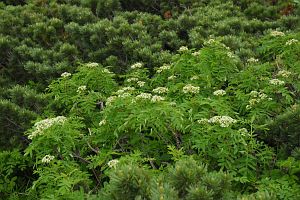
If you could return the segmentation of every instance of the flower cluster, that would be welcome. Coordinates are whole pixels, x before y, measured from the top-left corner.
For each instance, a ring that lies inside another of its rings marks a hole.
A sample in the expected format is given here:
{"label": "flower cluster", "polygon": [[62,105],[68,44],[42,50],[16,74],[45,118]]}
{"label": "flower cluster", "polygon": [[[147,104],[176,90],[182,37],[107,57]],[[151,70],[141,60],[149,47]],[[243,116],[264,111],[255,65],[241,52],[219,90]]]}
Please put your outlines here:
{"label": "flower cluster", "polygon": [[204,118],[202,118],[196,121],[200,124],[207,124],[208,123],[208,119]]}
{"label": "flower cluster", "polygon": [[280,36],[284,36],[285,34],[283,32],[277,31],[273,31],[269,34],[274,37]]}
{"label": "flower cluster", "polygon": [[111,72],[107,69],[106,68],[101,71],[108,74],[109,74],[113,73]]}
{"label": "flower cluster", "polygon": [[226,91],[222,90],[217,90],[213,92],[213,95],[218,96],[222,96],[226,95]]}
{"label": "flower cluster", "polygon": [[145,84],[145,82],[143,81],[137,81],[137,85],[140,87],[143,87]]}
{"label": "flower cluster", "polygon": [[130,78],[125,81],[127,82],[136,82],[140,79],[136,78]]}
{"label": "flower cluster", "polygon": [[172,80],[176,79],[176,76],[174,75],[171,76],[170,77],[169,75],[168,80]]}
{"label": "flower cluster", "polygon": [[200,89],[199,87],[191,85],[192,84],[189,84],[183,87],[183,93],[193,93],[194,94],[199,93]]}
{"label": "flower cluster", "polygon": [[102,126],[106,124],[106,120],[104,118],[103,120],[99,122],[99,126]]}
{"label": "flower cluster", "polygon": [[155,102],[164,101],[165,99],[166,98],[156,95],[154,95],[153,97],[152,95],[151,102]]}
{"label": "flower cluster", "polygon": [[213,39],[209,39],[208,41],[204,41],[206,42],[203,44],[208,45],[215,43],[217,41]]}
{"label": "flower cluster", "polygon": [[278,79],[271,79],[269,82],[270,84],[275,85],[284,85],[285,83],[285,82]]}
{"label": "flower cluster", "polygon": [[169,65],[164,64],[164,65],[157,69],[157,73],[160,73],[166,70],[168,70],[172,67]]}
{"label": "flower cluster", "polygon": [[144,67],[143,66],[143,64],[139,62],[134,64],[131,66],[131,69],[136,69]]}
{"label": "flower cluster", "polygon": [[297,39],[290,39],[292,40],[288,40],[285,44],[285,45],[289,46],[299,42]]}
{"label": "flower cluster", "polygon": [[153,89],[153,92],[159,94],[167,93],[168,92],[168,88],[164,87],[158,87],[155,89]]}
{"label": "flower cluster", "polygon": [[242,128],[237,131],[243,136],[245,136],[249,135],[248,130],[246,128]]}
{"label": "flower cluster", "polygon": [[199,78],[200,77],[196,75],[194,76],[193,76],[189,79],[192,80],[198,80]]}
{"label": "flower cluster", "polygon": [[106,103],[107,106],[111,105],[114,100],[116,100],[117,97],[115,96],[111,96],[107,98]]}
{"label": "flower cluster", "polygon": [[251,91],[250,93],[251,99],[249,101],[249,105],[246,106],[246,109],[250,109],[255,105],[259,103],[264,100],[268,99],[270,102],[272,99],[273,98],[268,98],[268,96],[264,93],[261,91],[260,92],[253,90],[255,91]]}
{"label": "flower cluster", "polygon": [[94,62],[86,64],[86,66],[91,68],[94,67],[98,67],[100,65],[97,63]]}
{"label": "flower cluster", "polygon": [[246,61],[249,63],[256,63],[260,60],[258,59],[256,59],[252,57],[253,58],[250,58]]}
{"label": "flower cluster", "polygon": [[111,168],[116,168],[116,164],[117,165],[119,161],[115,159],[114,159],[110,161],[106,164]]}
{"label": "flower cluster", "polygon": [[43,131],[47,129],[56,124],[63,124],[66,120],[67,118],[63,116],[58,116],[58,117],[46,119],[40,121],[35,123],[34,126],[34,130],[28,137],[29,139],[33,139],[35,137],[43,134]]}
{"label": "flower cluster", "polygon": [[83,93],[87,88],[84,84],[83,86],[79,86],[77,90],[77,93]]}
{"label": "flower cluster", "polygon": [[65,72],[61,74],[61,77],[65,78],[71,76],[71,73]]}
{"label": "flower cluster", "polygon": [[196,51],[191,54],[194,56],[199,56],[200,55],[200,51]]}
{"label": "flower cluster", "polygon": [[178,51],[180,52],[184,52],[188,51],[188,47],[184,46],[181,46]]}
{"label": "flower cluster", "polygon": [[50,163],[54,158],[54,156],[48,155],[44,156],[42,159],[42,163]]}
{"label": "flower cluster", "polygon": [[277,75],[277,76],[281,76],[286,78],[290,76],[292,73],[288,71],[284,70],[282,70],[278,72]]}
{"label": "flower cluster", "polygon": [[134,91],[136,89],[133,87],[123,87],[123,88],[118,90],[116,93],[118,95],[120,95],[126,92]]}
{"label": "flower cluster", "polygon": [[151,99],[152,95],[153,94],[147,93],[142,93],[138,95],[137,94],[136,99]]}
{"label": "flower cluster", "polygon": [[233,124],[237,122],[238,121],[228,116],[215,116],[213,117],[207,120],[209,121],[206,122],[214,124],[218,124],[222,127],[228,127]]}

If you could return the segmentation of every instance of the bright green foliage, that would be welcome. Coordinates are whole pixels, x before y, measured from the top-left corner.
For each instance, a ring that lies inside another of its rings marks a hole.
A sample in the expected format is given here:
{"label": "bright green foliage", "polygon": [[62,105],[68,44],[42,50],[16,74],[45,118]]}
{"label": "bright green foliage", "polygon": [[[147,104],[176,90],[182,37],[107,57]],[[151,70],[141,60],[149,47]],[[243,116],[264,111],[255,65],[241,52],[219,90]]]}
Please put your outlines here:
{"label": "bright green foliage", "polygon": [[299,127],[300,51],[299,18],[299,4],[295,1],[256,1],[159,0],[155,1],[95,0],[29,0],[25,2],[7,0],[0,4],[0,90],[0,148],[12,150],[0,152],[0,199],[156,199],[185,200],[202,199],[299,199],[300,172]]}

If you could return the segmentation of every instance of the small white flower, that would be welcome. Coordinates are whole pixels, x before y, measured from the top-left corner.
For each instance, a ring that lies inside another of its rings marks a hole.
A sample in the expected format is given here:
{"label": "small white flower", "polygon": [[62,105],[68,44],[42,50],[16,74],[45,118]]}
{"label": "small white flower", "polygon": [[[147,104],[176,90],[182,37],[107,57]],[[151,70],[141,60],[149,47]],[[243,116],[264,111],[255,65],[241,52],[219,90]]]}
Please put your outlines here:
{"label": "small white flower", "polygon": [[249,63],[256,63],[260,60],[258,59],[256,59],[252,57],[253,58],[250,58],[246,61]]}
{"label": "small white flower", "polygon": [[281,76],[287,78],[292,74],[291,72],[284,70],[282,70],[278,72],[277,75],[277,76]]}
{"label": "small white flower", "polygon": [[111,96],[107,98],[106,103],[107,106],[111,105],[114,100],[116,100],[117,97],[115,96]]}
{"label": "small white flower", "polygon": [[144,67],[143,66],[143,64],[139,62],[134,64],[131,66],[131,69],[136,69]]}
{"label": "small white flower", "polygon": [[258,94],[258,92],[254,90],[255,91],[251,91],[250,94],[250,96],[254,97],[258,97],[259,92]]}
{"label": "small white flower", "polygon": [[54,118],[51,118],[45,119],[35,123],[33,128],[33,132],[30,133],[28,137],[29,139],[33,139],[33,138],[43,134],[43,131],[47,129],[56,124],[63,124],[67,119],[66,117],[62,116],[58,116]]}
{"label": "small white flower", "polygon": [[61,74],[61,77],[65,78],[71,76],[71,73],[65,72]]}
{"label": "small white flower", "polygon": [[198,80],[199,78],[200,77],[196,75],[194,76],[193,76],[189,79],[192,80]]}
{"label": "small white flower", "polygon": [[168,80],[173,80],[177,77],[174,75],[170,76],[169,75]]}
{"label": "small white flower", "polygon": [[54,156],[48,155],[44,156],[42,159],[42,163],[50,163],[54,158]]}
{"label": "small white flower", "polygon": [[169,105],[174,107],[175,105],[176,107],[176,102],[170,102]]}
{"label": "small white flower", "polygon": [[139,87],[143,87],[145,84],[145,82],[143,81],[137,81],[137,83]]}
{"label": "small white flower", "polygon": [[164,101],[165,99],[166,98],[156,95],[154,95],[153,97],[152,95],[151,102],[155,102]]}
{"label": "small white flower", "polygon": [[271,79],[269,82],[270,84],[275,85],[284,85],[285,83],[285,82],[278,79]]}
{"label": "small white flower", "polygon": [[136,99],[151,99],[152,95],[153,94],[147,93],[142,93],[138,95],[137,94]]}
{"label": "small white flower", "polygon": [[135,90],[135,88],[133,87],[124,87],[120,89],[115,93],[118,95],[122,94],[126,92],[130,92]]}
{"label": "small white flower", "polygon": [[106,164],[111,168],[116,168],[116,164],[117,165],[119,161],[115,159],[114,159],[110,161]]}
{"label": "small white flower", "polygon": [[160,73],[166,70],[168,70],[172,67],[169,65],[165,64],[156,70],[158,74],[159,73]]}
{"label": "small white flower", "polygon": [[285,45],[289,46],[299,42],[297,39],[290,39],[292,40],[288,40],[285,44]]}
{"label": "small white flower", "polygon": [[113,73],[111,72],[107,69],[106,68],[102,70],[104,71],[102,72],[109,74]]}
{"label": "small white flower", "polygon": [[208,119],[204,118],[202,118],[196,121],[200,124],[207,124],[208,123]]}
{"label": "small white flower", "polygon": [[127,82],[136,82],[140,79],[136,78],[130,78],[125,81]]}
{"label": "small white flower", "polygon": [[205,45],[209,44],[212,44],[216,42],[214,39],[210,39],[203,44],[207,44]]}
{"label": "small white flower", "polygon": [[190,84],[187,84],[187,85],[183,87],[183,93],[193,93],[194,94],[199,93],[200,89],[199,87],[194,86]]}
{"label": "small white flower", "polygon": [[273,31],[269,33],[271,34],[270,35],[274,37],[280,36],[284,36],[285,34],[283,32],[277,31]]}
{"label": "small white flower", "polygon": [[98,63],[93,62],[91,63],[86,64],[86,66],[91,68],[96,67],[100,66],[99,65]]}
{"label": "small white flower", "polygon": [[99,126],[102,126],[106,124],[106,120],[104,118],[103,120],[99,122]]}
{"label": "small white flower", "polygon": [[218,96],[222,96],[226,95],[226,91],[224,90],[217,90],[213,92],[213,95]]}
{"label": "small white flower", "polygon": [[77,93],[81,93],[85,91],[87,88],[84,84],[83,86],[79,86],[77,90]]}
{"label": "small white flower", "polygon": [[249,135],[248,130],[246,128],[242,128],[237,131],[243,136],[245,136]]}
{"label": "small white flower", "polygon": [[184,52],[188,51],[188,47],[184,46],[181,46],[178,51],[180,52]]}
{"label": "small white flower", "polygon": [[131,96],[131,94],[127,92],[125,92],[123,93],[118,95],[119,98],[125,98]]}
{"label": "small white flower", "polygon": [[200,55],[200,51],[196,51],[191,54],[196,57]]}
{"label": "small white flower", "polygon": [[222,127],[228,127],[233,124],[237,122],[238,121],[228,116],[215,116],[211,118],[208,121],[208,123],[219,124],[221,128]]}
{"label": "small white flower", "polygon": [[168,88],[164,87],[158,87],[155,89],[153,89],[153,92],[159,94],[168,93]]}

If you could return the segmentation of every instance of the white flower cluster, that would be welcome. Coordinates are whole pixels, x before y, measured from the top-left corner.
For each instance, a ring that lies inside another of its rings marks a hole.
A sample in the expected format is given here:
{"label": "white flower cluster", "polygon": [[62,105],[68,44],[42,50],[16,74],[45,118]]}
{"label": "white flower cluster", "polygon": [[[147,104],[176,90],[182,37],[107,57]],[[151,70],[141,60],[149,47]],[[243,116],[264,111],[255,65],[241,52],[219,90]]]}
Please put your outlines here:
{"label": "white flower cluster", "polygon": [[58,117],[46,119],[40,121],[35,123],[34,126],[34,130],[28,137],[29,139],[33,139],[35,137],[43,134],[43,131],[51,127],[52,125],[57,124],[63,124],[66,120],[67,118],[63,116],[58,116]]}
{"label": "white flower cluster", "polygon": [[61,74],[61,77],[65,78],[71,76],[71,73],[65,72]]}
{"label": "white flower cluster", "polygon": [[176,76],[174,75],[171,76],[170,77],[169,75],[168,80],[172,80],[176,79]]}
{"label": "white flower cluster", "polygon": [[192,80],[198,80],[199,78],[199,76],[195,76],[197,75],[193,76],[189,79]]}
{"label": "white flower cluster", "polygon": [[228,127],[233,124],[237,122],[238,121],[228,116],[215,116],[209,119],[208,120],[207,122],[209,123],[218,124],[222,127]]}
{"label": "white flower cluster", "polygon": [[125,98],[131,96],[131,94],[127,92],[125,92],[123,93],[118,95],[118,97],[123,98]]}
{"label": "white flower cluster", "polygon": [[226,95],[226,91],[224,90],[217,90],[213,92],[213,95],[218,96],[222,96]]}
{"label": "white flower cluster", "polygon": [[81,93],[85,91],[87,88],[84,84],[83,86],[79,86],[77,90],[77,93]]}
{"label": "white flower cluster", "polygon": [[48,155],[44,156],[42,159],[42,163],[50,163],[54,158],[54,156]]}
{"label": "white flower cluster", "polygon": [[118,95],[120,95],[126,92],[130,92],[135,90],[135,88],[133,87],[123,87],[123,88],[118,90],[116,93]]}
{"label": "white flower cluster", "polygon": [[145,84],[145,82],[143,81],[137,81],[137,85],[140,87],[143,87]]}
{"label": "white flower cluster", "polygon": [[270,34],[270,35],[275,37],[280,36],[284,36],[285,34],[283,32],[277,31],[272,31]]}
{"label": "white flower cluster", "polygon": [[196,121],[200,124],[207,124],[208,123],[208,119],[204,118],[202,118]]}
{"label": "white flower cluster", "polygon": [[250,58],[246,61],[249,63],[256,63],[260,60],[258,59],[256,59],[252,57],[253,58]]}
{"label": "white flower cluster", "polygon": [[167,93],[168,92],[168,88],[164,87],[158,87],[155,89],[153,89],[153,92],[159,94]]}
{"label": "white flower cluster", "polygon": [[111,168],[116,168],[116,164],[117,165],[119,161],[115,159],[114,159],[110,161],[106,164]]}
{"label": "white flower cluster", "polygon": [[109,74],[113,73],[111,72],[107,69],[105,68],[101,71],[108,74]]}
{"label": "white flower cluster", "polygon": [[209,39],[209,40],[204,42],[205,45],[210,44],[212,44],[216,42],[214,39]]}
{"label": "white flower cluster", "polygon": [[299,42],[297,39],[290,39],[292,40],[288,40],[285,44],[285,45],[289,46]]}
{"label": "white flower cluster", "polygon": [[136,82],[140,79],[136,78],[130,78],[125,81],[127,82]]}
{"label": "white flower cluster", "polygon": [[189,84],[183,87],[183,93],[193,93],[194,94],[199,93],[200,89],[199,87],[191,85],[192,84]]}
{"label": "white flower cluster", "polygon": [[136,99],[151,99],[152,95],[153,94],[147,93],[142,93],[138,95],[137,94]]}
{"label": "white flower cluster", "polygon": [[106,124],[106,120],[104,118],[103,120],[99,122],[99,126],[102,126]]}
{"label": "white flower cluster", "polygon": [[160,73],[166,70],[168,70],[172,67],[169,65],[164,64],[164,65],[159,68],[156,70],[158,74],[159,73]]}
{"label": "white flower cluster", "polygon": [[292,73],[288,71],[284,70],[282,70],[278,72],[277,75],[277,76],[281,76],[286,78],[290,76]]}
{"label": "white flower cluster", "polygon": [[242,128],[237,131],[243,136],[245,136],[249,135],[248,130],[246,128]]}
{"label": "white flower cluster", "polygon": [[184,46],[181,46],[178,51],[180,52],[184,52],[188,51],[188,47]]}
{"label": "white flower cluster", "polygon": [[117,97],[115,96],[111,96],[107,98],[106,103],[107,106],[111,105],[114,100],[116,100]]}
{"label": "white flower cluster", "polygon": [[268,98],[268,96],[264,93],[261,91],[260,92],[253,90],[255,91],[251,91],[250,94],[251,98],[252,97],[249,101],[249,105],[246,106],[246,109],[250,109],[255,105],[259,103],[264,100],[268,99],[270,102],[272,99],[273,98]]}
{"label": "white flower cluster", "polygon": [[94,67],[98,67],[100,65],[97,63],[94,62],[86,64],[86,66],[91,68]]}
{"label": "white flower cluster", "polygon": [[270,84],[275,85],[280,85],[278,86],[283,85],[285,84],[285,82],[278,79],[271,79],[269,82]]}
{"label": "white flower cluster", "polygon": [[200,51],[196,51],[192,53],[193,57],[194,55],[195,57],[200,55]]}
{"label": "white flower cluster", "polygon": [[134,64],[131,66],[131,69],[136,69],[144,67],[143,66],[143,64],[139,62]]}
{"label": "white flower cluster", "polygon": [[151,102],[155,102],[164,101],[165,99],[166,98],[156,95],[154,95],[153,97],[152,95]]}

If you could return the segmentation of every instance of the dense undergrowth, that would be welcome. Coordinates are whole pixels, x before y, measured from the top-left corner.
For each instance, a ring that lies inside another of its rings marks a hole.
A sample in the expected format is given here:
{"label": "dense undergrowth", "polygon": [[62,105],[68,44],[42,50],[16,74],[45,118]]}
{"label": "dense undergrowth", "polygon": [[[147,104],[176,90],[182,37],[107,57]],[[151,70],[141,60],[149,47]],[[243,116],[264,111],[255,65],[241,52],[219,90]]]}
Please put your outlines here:
{"label": "dense undergrowth", "polygon": [[292,199],[300,199],[300,109],[299,105],[300,73],[300,43],[299,20],[300,8],[299,1],[229,1],[185,0],[175,1],[81,0],[7,0],[0,3],[0,98],[0,150],[0,199],[137,199],[153,200],[169,199],[205,200],[214,199]]}

